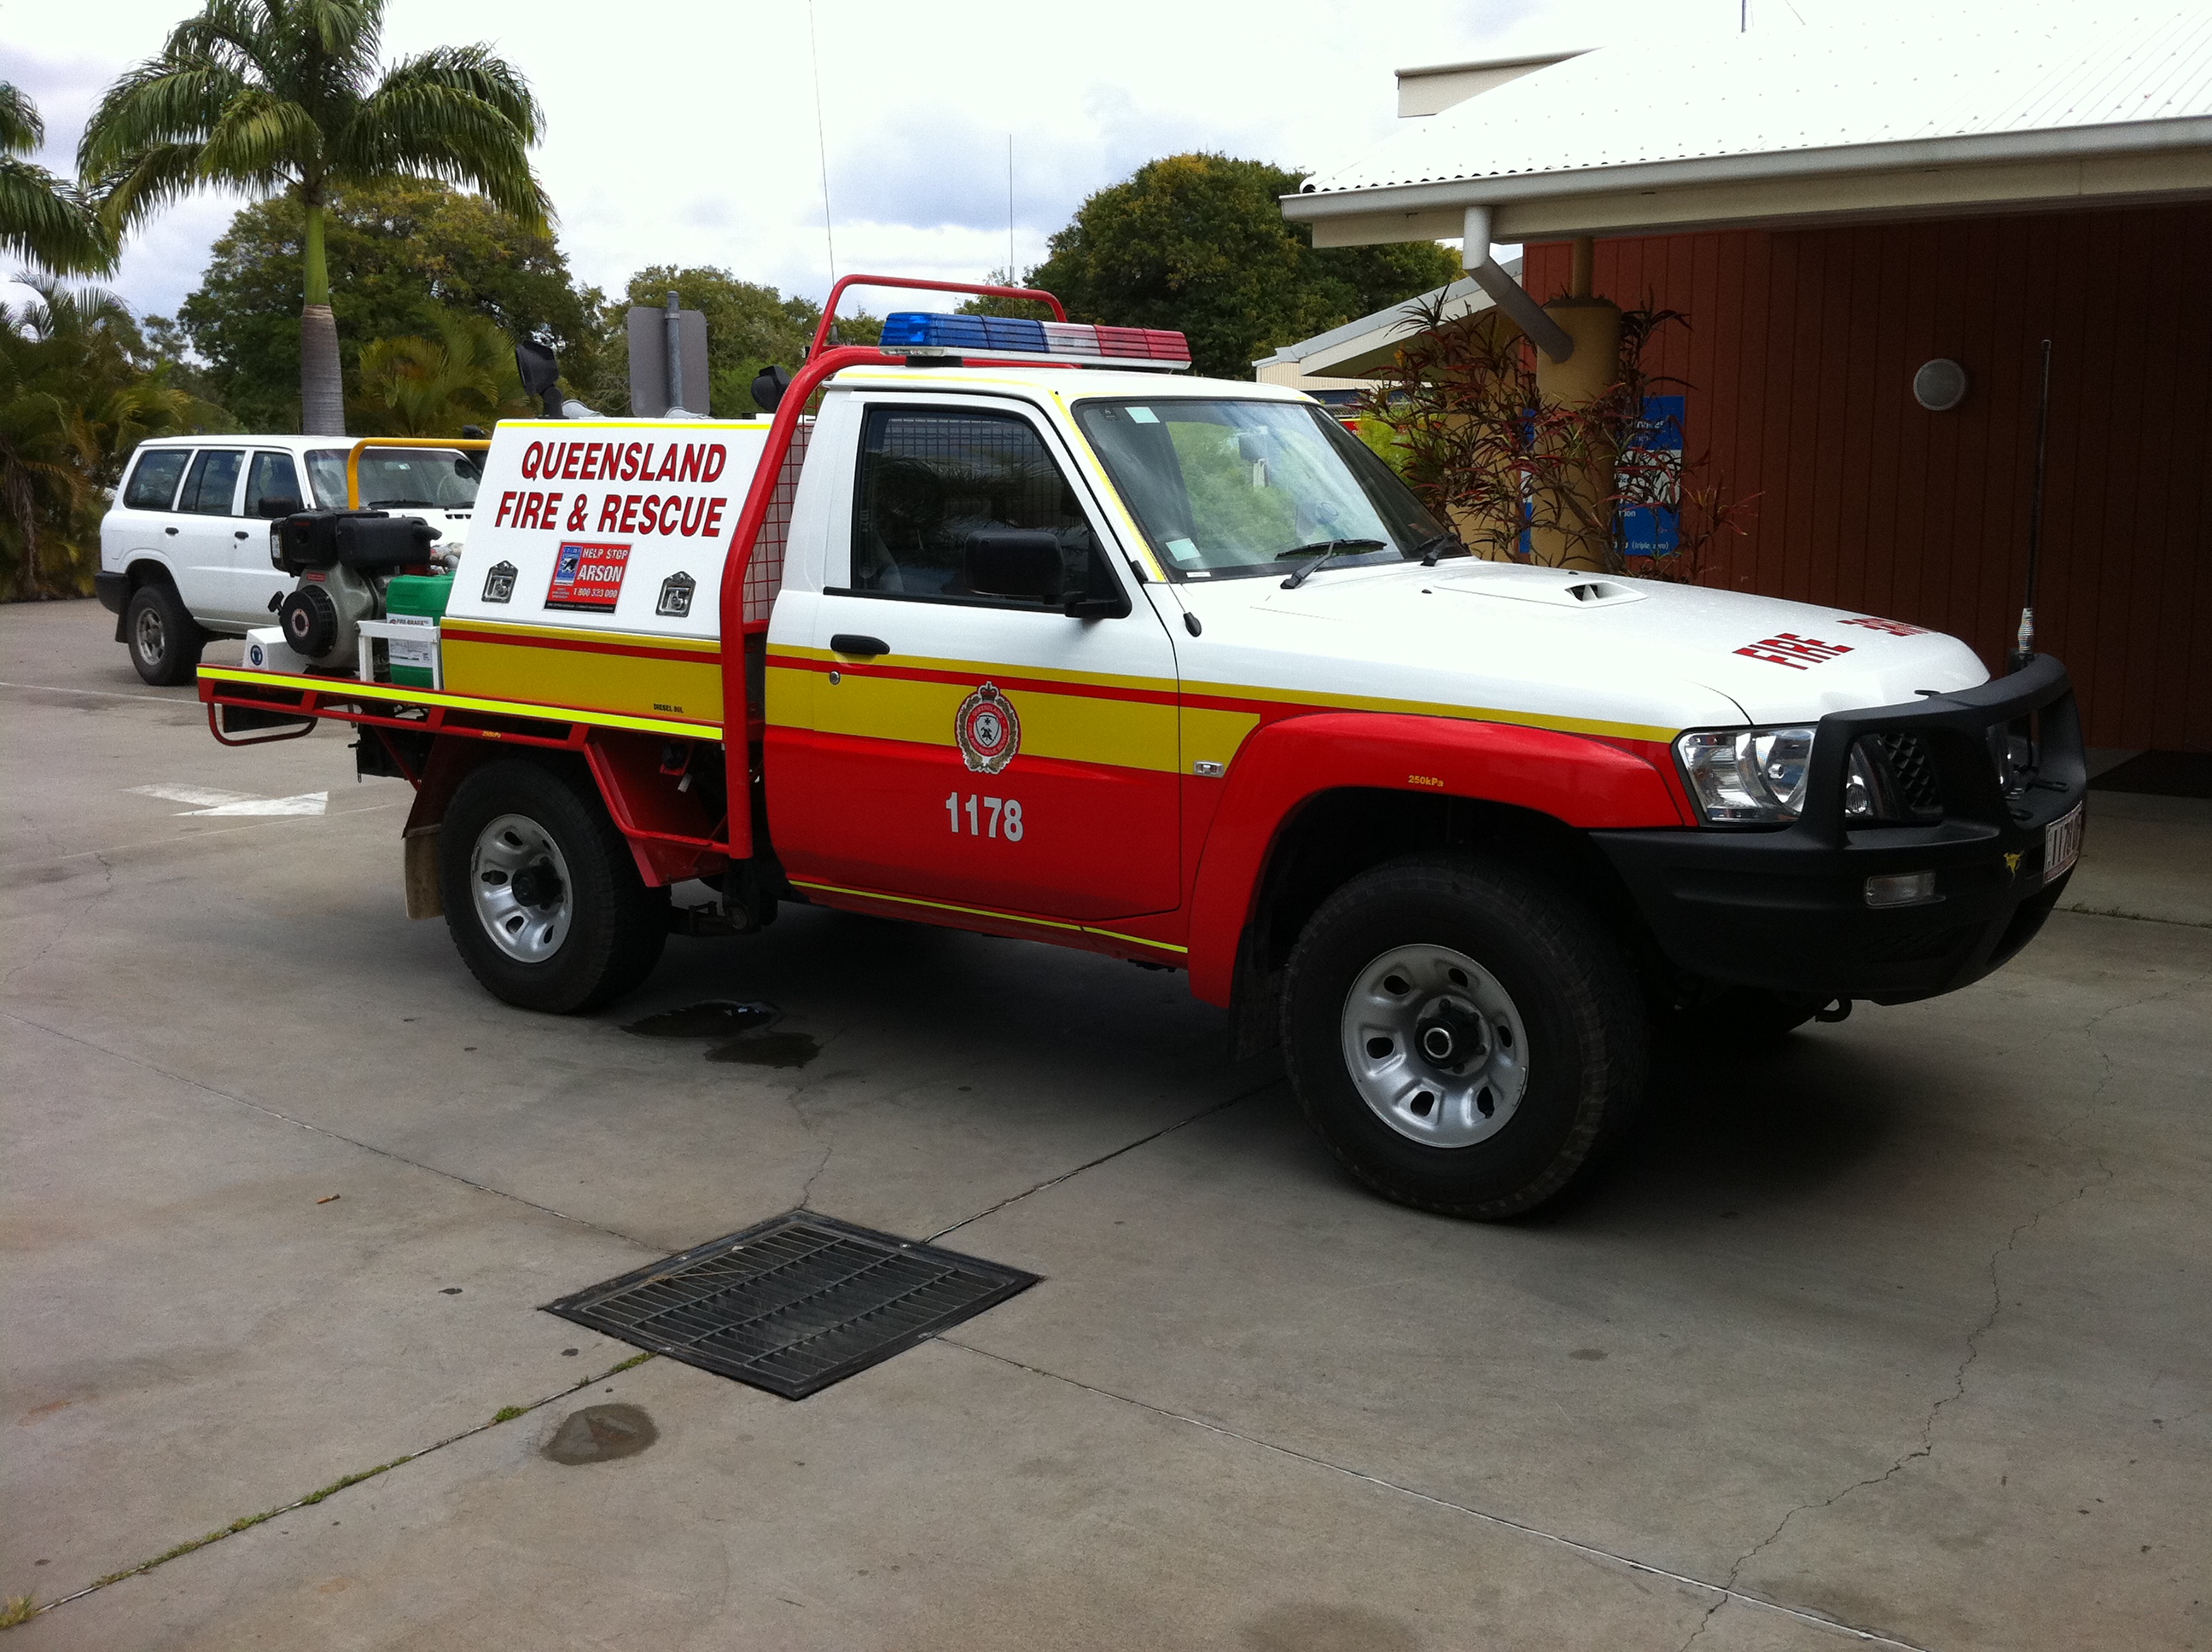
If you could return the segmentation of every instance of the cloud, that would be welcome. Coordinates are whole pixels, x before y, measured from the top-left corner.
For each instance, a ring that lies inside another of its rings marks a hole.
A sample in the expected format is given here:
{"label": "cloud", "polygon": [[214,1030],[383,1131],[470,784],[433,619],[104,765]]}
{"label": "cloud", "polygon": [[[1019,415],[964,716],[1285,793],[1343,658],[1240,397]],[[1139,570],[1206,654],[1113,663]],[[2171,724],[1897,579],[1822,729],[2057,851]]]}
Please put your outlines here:
{"label": "cloud", "polygon": [[[1056,12],[1009,0],[945,0],[922,13],[890,0],[817,0],[819,111],[806,1],[660,0],[650,11],[547,5],[541,0],[389,0],[384,48],[389,58],[437,44],[485,39],[528,74],[549,113],[536,164],[559,210],[562,241],[579,278],[612,292],[652,263],[707,264],[819,299],[831,274],[822,216],[822,150],[826,149],[838,265],[974,280],[1006,262],[1006,138],[1015,136],[1016,259],[1032,264],[1084,197],[1159,155],[1207,149],[1308,169],[1333,166],[1365,149],[1395,125],[1394,68],[1621,37],[1638,29],[1735,26],[1738,0],[1681,0],[1655,11],[1647,0],[1402,0],[1386,13],[1328,0],[1205,6],[1185,0],[1119,0],[1111,9]],[[41,97],[65,169],[82,121],[112,77],[149,53],[198,0],[122,0],[44,5],[11,4],[0,70]],[[194,285],[237,202],[203,197],[167,210],[132,241],[115,285],[135,307],[169,312]],[[1802,11],[1848,0],[1793,0]],[[1754,0],[1781,16],[1785,0]]]}

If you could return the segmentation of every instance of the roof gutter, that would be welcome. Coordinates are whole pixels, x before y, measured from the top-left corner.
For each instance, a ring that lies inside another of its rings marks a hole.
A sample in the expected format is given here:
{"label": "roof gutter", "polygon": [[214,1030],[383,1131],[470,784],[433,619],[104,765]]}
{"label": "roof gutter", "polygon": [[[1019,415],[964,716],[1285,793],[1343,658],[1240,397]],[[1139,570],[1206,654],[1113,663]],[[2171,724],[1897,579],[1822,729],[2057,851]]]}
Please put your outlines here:
{"label": "roof gutter", "polygon": [[1465,210],[1462,264],[1473,278],[1483,287],[1498,309],[1509,315],[1544,355],[1558,364],[1566,362],[1574,353],[1574,340],[1491,255],[1491,208],[1486,205],[1470,205]]}
{"label": "roof gutter", "polygon": [[1311,191],[1281,197],[1283,215],[1295,222],[1374,212],[1467,206],[1479,194],[1484,207],[1620,190],[1818,177],[1922,167],[2122,155],[2212,147],[2212,117],[2191,117],[2024,132],[1959,135],[1943,137],[1686,159]]}

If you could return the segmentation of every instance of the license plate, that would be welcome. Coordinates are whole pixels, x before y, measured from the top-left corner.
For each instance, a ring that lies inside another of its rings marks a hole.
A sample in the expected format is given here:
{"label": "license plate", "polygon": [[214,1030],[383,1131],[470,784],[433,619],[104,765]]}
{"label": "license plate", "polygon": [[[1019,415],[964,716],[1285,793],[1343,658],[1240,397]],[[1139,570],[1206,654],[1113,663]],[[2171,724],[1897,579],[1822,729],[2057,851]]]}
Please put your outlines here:
{"label": "license plate", "polygon": [[2044,858],[2044,882],[2050,882],[2067,872],[2077,860],[2082,841],[2085,805],[2077,805],[2075,810],[2046,827]]}

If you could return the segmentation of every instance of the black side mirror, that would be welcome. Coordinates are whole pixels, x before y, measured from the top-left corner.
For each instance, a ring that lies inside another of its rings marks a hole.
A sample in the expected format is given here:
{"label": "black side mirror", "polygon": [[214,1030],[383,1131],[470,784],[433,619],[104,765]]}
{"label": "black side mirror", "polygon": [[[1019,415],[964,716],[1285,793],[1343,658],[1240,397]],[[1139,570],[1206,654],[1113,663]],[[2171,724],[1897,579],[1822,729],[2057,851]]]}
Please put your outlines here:
{"label": "black side mirror", "polygon": [[771,415],[775,413],[792,381],[792,374],[781,366],[770,365],[764,367],[751,383],[750,391],[753,400],[761,411]]}
{"label": "black side mirror", "polygon": [[296,498],[274,495],[266,495],[260,499],[256,507],[258,515],[263,519],[277,519],[295,514],[302,509],[302,501]]}
{"label": "black side mirror", "polygon": [[969,533],[965,542],[964,575],[968,588],[977,594],[1059,603],[1065,586],[1064,564],[1058,539],[1054,534],[1039,530],[984,529]]}
{"label": "black side mirror", "polygon": [[559,370],[556,354],[550,349],[534,341],[521,340],[515,344],[518,374],[526,392],[541,400],[546,417],[558,419],[564,416],[558,387]]}

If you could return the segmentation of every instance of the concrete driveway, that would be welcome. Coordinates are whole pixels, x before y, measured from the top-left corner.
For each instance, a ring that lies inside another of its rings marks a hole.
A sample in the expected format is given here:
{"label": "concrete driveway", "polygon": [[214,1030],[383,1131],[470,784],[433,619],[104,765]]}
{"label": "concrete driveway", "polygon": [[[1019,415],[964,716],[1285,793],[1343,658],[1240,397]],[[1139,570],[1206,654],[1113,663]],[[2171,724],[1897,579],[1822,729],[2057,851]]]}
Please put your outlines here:
{"label": "concrete driveway", "polygon": [[[1276,1069],[1229,1062],[1222,1020],[1170,975],[1042,948],[797,909],[751,940],[678,941],[636,998],[601,1017],[553,1021],[507,1009],[474,986],[439,925],[404,920],[398,875],[404,784],[355,780],[344,731],[252,751],[217,747],[187,691],[143,688],[93,604],[0,608],[4,807],[4,1593],[57,1604],[11,1632],[30,1648],[1174,1648],[1341,1652],[1461,1648],[2195,1647],[2212,1640],[2212,1248],[2205,1191],[2212,1159],[2212,805],[2094,800],[2081,903],[2135,917],[2062,912],[2022,960],[1968,992],[1669,1067],[1636,1141],[1589,1192],[1533,1221],[1477,1227],[1395,1209],[1350,1186],[1304,1128]],[[950,1333],[796,1405],[592,1334],[536,1305],[799,1205],[1033,1270],[1044,1282]],[[819,1051],[801,1066],[708,1061],[706,1043],[625,1031],[647,1013],[717,998],[769,999]],[[657,1437],[621,1460],[567,1465],[544,1454],[565,1418],[588,1404],[641,1407]]]}

